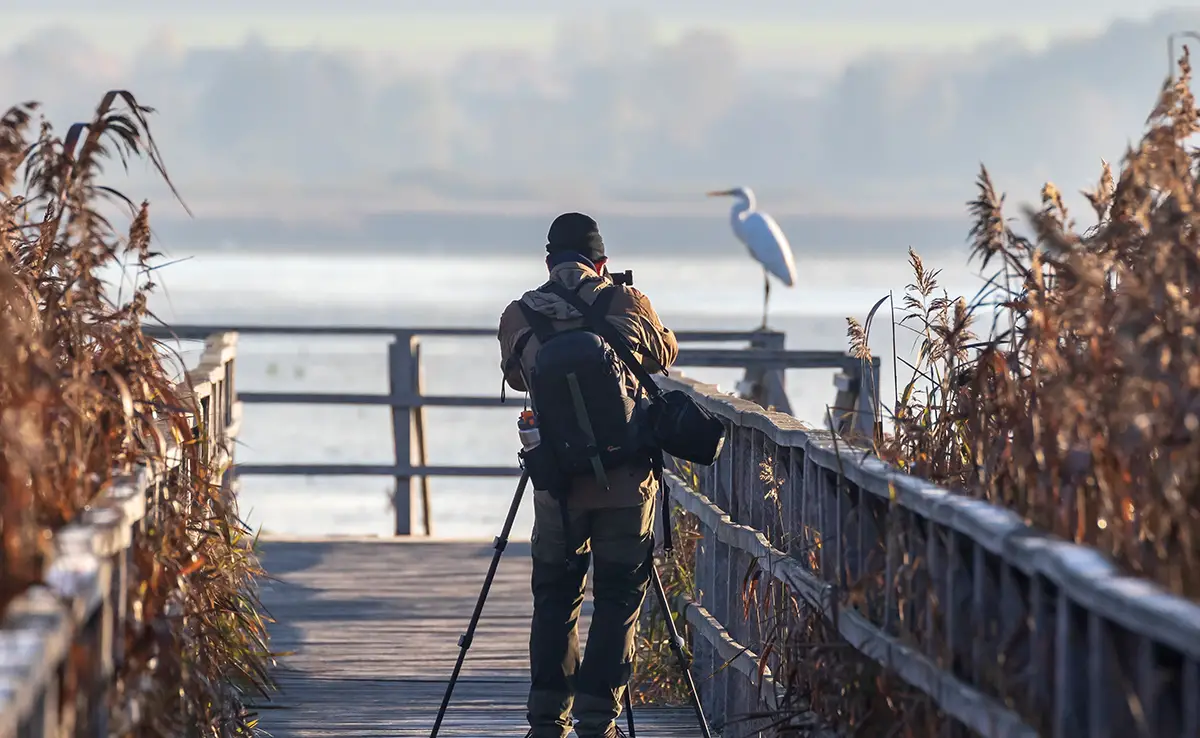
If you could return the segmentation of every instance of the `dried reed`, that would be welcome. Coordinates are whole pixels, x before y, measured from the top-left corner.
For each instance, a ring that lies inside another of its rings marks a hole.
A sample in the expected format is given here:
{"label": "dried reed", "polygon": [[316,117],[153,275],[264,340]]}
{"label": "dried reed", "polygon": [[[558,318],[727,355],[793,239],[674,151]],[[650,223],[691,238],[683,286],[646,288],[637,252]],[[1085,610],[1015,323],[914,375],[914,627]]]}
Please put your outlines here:
{"label": "dried reed", "polygon": [[[901,327],[918,333],[920,345],[911,380],[895,402],[895,430],[879,448],[880,455],[914,474],[1014,509],[1034,525],[1068,539],[1099,548],[1132,573],[1151,578],[1175,593],[1200,599],[1200,345],[1197,324],[1200,307],[1200,155],[1186,143],[1200,128],[1200,112],[1190,90],[1191,70],[1186,48],[1177,78],[1165,84],[1141,142],[1128,152],[1117,178],[1105,163],[1096,189],[1085,193],[1098,222],[1078,230],[1054,184],[1043,186],[1040,209],[1025,209],[1034,234],[1029,239],[1008,228],[1000,196],[986,170],[980,173],[977,198],[969,204],[974,218],[972,257],[984,268],[999,265],[973,300],[937,298],[937,276],[911,253],[915,282],[908,287]],[[977,339],[971,328],[985,314],[992,320],[985,338]],[[852,345],[865,348],[865,333],[851,323]]]}
{"label": "dried reed", "polygon": [[[1186,48],[1176,77],[1164,84],[1141,141],[1128,151],[1117,176],[1105,163],[1096,189],[1085,193],[1097,220],[1091,227],[1078,229],[1053,183],[1042,187],[1040,207],[1024,209],[1032,231],[1027,238],[1010,227],[1003,211],[1004,200],[983,168],[973,202],[972,254],[987,276],[984,288],[970,299],[952,298],[939,287],[937,274],[910,250],[912,276],[893,330],[915,337],[915,359],[896,358],[912,375],[893,400],[893,432],[876,442],[877,454],[907,472],[1017,511],[1036,527],[1105,552],[1129,572],[1152,579],[1176,594],[1200,599],[1200,302],[1200,153],[1187,144],[1200,129],[1200,113],[1190,90],[1191,68]],[[800,604],[787,627],[773,631],[768,647],[780,656],[776,674],[787,695],[776,721],[814,709],[828,725],[860,735],[932,735],[956,731],[925,697],[850,648],[823,617]],[[931,601],[921,567],[906,560],[893,581],[852,581],[841,598],[853,607],[870,610],[872,596],[891,588],[896,595],[900,622],[890,626],[899,636],[926,650],[919,622],[927,612],[955,604]],[[1011,663],[983,670],[980,685],[1003,699],[1028,664]],[[902,550],[923,550],[926,542],[918,525],[905,526],[899,514],[886,544]],[[851,352],[869,359],[869,328],[849,319]],[[1033,725],[1044,726],[1044,718],[1019,700],[1011,704]],[[748,584],[743,594],[749,603],[762,598]],[[938,662],[950,669],[954,654],[941,654]]]}
{"label": "dried reed", "polygon": [[[647,592],[638,634],[634,676],[631,683],[633,703],[685,704],[689,698],[676,656],[670,647],[667,624],[652,590]],[[694,564],[700,532],[699,521],[681,509],[673,506],[672,523],[674,554],[669,558],[661,558],[657,563],[667,597],[675,609],[673,613],[676,626],[681,634],[686,634],[687,626],[683,611],[687,601],[695,596]]]}
{"label": "dried reed", "polygon": [[[105,94],[90,123],[73,125],[62,139],[42,120],[33,134],[37,105],[30,103],[11,108],[0,120],[0,312],[0,608],[42,576],[42,553],[50,532],[69,522],[119,475],[144,465],[162,464],[173,447],[184,459],[170,479],[170,494],[148,518],[156,522],[134,543],[124,657],[121,661],[112,709],[113,734],[124,736],[245,735],[255,722],[243,707],[244,694],[270,688],[264,626],[253,583],[259,571],[248,535],[228,490],[219,484],[221,452],[192,431],[190,418],[197,409],[188,388],[171,381],[162,346],[142,332],[154,261],[146,202],[138,205],[100,181],[104,164],[146,157],[170,184],[147,123],[150,110],[125,91]],[[131,285],[114,293],[104,282],[104,271],[127,268]],[[116,206],[130,211],[129,227],[119,232],[104,213]]]}

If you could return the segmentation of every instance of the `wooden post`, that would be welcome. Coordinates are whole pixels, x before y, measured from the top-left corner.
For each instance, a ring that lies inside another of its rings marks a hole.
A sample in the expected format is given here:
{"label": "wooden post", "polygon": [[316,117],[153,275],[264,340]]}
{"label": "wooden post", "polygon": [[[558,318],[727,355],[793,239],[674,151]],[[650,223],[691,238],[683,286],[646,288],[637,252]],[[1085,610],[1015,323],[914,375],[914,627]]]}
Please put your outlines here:
{"label": "wooden post", "polygon": [[[416,448],[417,463],[423,467],[428,465],[428,459],[426,435],[426,414],[424,405],[420,405],[412,409],[412,415],[415,432],[414,437]],[[420,478],[421,490],[421,508],[424,532],[428,538],[433,535],[429,477],[422,474]],[[419,342],[415,341],[413,350],[415,370],[413,378],[412,395],[419,400],[424,396],[424,375]]]}
{"label": "wooden post", "polygon": [[876,412],[876,407],[879,396],[881,362],[878,357],[872,357],[870,367],[862,367],[860,362],[859,386],[856,410],[856,429],[863,437],[878,440],[882,431],[881,423]]}
{"label": "wooden post", "polygon": [[877,441],[881,438],[882,426],[876,410],[880,384],[880,359],[873,356],[869,367],[859,359],[847,355],[842,371],[835,376],[834,383],[838,391],[831,412],[834,427],[829,430],[845,436],[852,430],[860,437]]}
{"label": "wooden post", "polygon": [[861,361],[848,356],[842,371],[834,377],[834,382],[837,392],[830,413],[833,426],[829,430],[840,435],[845,435],[849,429],[852,416],[858,404],[862,381]]}
{"label": "wooden post", "polygon": [[[788,414],[792,412],[786,392],[785,368],[747,367],[741,386],[743,396],[765,408]],[[786,346],[786,334],[776,331],[764,330],[755,333],[750,342],[750,350],[784,350]]]}
{"label": "wooden post", "polygon": [[226,427],[233,422],[233,408],[236,400],[235,389],[235,375],[234,368],[235,359],[232,358],[225,362],[224,368],[226,388],[223,411],[224,418],[223,420]]}
{"label": "wooden post", "polygon": [[413,476],[406,470],[413,465],[413,445],[411,396],[416,381],[418,356],[416,337],[409,333],[398,333],[389,347],[389,375],[395,463],[400,469],[394,479],[393,505],[395,514],[394,535],[401,536],[411,535],[413,531]]}

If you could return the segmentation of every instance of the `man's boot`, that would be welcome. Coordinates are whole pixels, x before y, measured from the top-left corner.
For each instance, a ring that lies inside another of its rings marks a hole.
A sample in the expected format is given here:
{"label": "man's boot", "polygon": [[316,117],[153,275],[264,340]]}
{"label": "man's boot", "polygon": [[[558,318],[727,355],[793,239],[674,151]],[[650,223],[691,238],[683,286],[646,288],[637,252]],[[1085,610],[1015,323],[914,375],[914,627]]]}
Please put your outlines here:
{"label": "man's boot", "polygon": [[619,703],[611,696],[599,696],[582,693],[575,696],[573,712],[577,720],[575,728],[578,738],[611,738],[620,735],[615,721],[620,713]]}
{"label": "man's boot", "polygon": [[532,728],[526,738],[566,738],[571,730],[571,718],[572,700],[569,696],[534,690],[530,694],[528,702],[527,720]]}
{"label": "man's boot", "polygon": [[605,732],[597,733],[576,733],[581,738],[628,738],[623,730],[613,722]]}

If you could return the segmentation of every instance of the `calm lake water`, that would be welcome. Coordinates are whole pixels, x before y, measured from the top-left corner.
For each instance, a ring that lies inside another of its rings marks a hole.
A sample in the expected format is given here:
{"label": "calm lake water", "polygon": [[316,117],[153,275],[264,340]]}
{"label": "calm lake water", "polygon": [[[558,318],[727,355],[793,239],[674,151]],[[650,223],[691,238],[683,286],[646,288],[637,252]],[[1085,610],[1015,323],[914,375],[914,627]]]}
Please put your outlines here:
{"label": "calm lake water", "polygon": [[[464,326],[493,328],[508,301],[542,282],[546,271],[535,250],[528,259],[402,255],[338,255],[332,246],[326,253],[202,253],[162,268],[155,276],[161,288],[151,307],[165,320],[176,323],[362,325],[417,327]],[[612,256],[612,269],[634,269],[636,285],[648,294],[665,322],[675,329],[753,330],[761,321],[762,272],[755,263],[738,251],[724,257]],[[903,250],[891,257],[871,259],[798,258],[799,283],[791,290],[775,284],[771,299],[771,326],[787,333],[789,349],[845,349],[846,315],[863,319],[873,303],[892,289],[898,298],[911,277]],[[248,406],[237,451],[239,462],[391,463],[391,432],[388,410],[382,407]],[[392,527],[389,478],[292,478],[242,477],[242,512],[251,524],[271,533],[389,535]],[[241,337],[237,380],[240,390],[386,392],[386,340],[348,338]],[[512,464],[517,447],[514,406],[494,409],[429,408],[429,452],[431,464]],[[513,480],[435,479],[432,483],[434,534],[446,537],[490,537],[498,531],[511,498]],[[427,392],[439,394],[490,394],[499,392],[498,349],[494,337],[475,339],[422,339]],[[833,398],[832,371],[790,371],[787,381],[794,412],[802,419],[817,423]],[[956,263],[934,264],[944,269],[942,281],[951,295],[974,293],[981,282],[959,257]],[[871,344],[883,363],[884,402],[891,396],[891,337],[885,315],[877,324]],[[688,374],[731,390],[740,370],[690,370]],[[530,506],[524,505],[513,538],[527,538],[531,523]],[[901,354],[912,341],[901,336]]]}

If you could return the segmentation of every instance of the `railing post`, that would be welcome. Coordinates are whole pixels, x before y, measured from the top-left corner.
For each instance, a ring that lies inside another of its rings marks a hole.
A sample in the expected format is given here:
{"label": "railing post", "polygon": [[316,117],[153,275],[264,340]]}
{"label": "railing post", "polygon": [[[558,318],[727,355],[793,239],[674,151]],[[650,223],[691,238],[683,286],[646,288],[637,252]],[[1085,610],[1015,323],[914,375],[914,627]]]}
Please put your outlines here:
{"label": "railing post", "polygon": [[[415,456],[418,464],[423,467],[428,465],[426,429],[427,428],[425,406],[420,404],[411,409],[414,431]],[[420,475],[421,510],[425,535],[430,538],[433,534],[429,476]],[[414,373],[413,377],[412,396],[419,401],[425,394],[423,365],[421,358],[421,347],[419,341],[414,341],[413,356]]]}
{"label": "railing post", "polygon": [[870,364],[865,374],[860,372],[859,380],[860,387],[858,392],[856,414],[856,429],[866,438],[875,439],[881,436],[880,420],[876,412],[880,388],[880,375],[881,363],[879,357],[871,357]]}
{"label": "railing post", "polygon": [[[786,376],[784,367],[770,368],[759,366],[747,366],[743,381],[745,398],[754,402],[765,408],[790,415],[792,412],[786,391]],[[786,347],[786,333],[764,330],[754,334],[750,341],[751,351],[773,350],[782,352]]]}
{"label": "railing post", "polygon": [[413,465],[413,436],[412,391],[417,383],[419,355],[416,337],[409,333],[397,333],[395,339],[389,346],[389,374],[395,463],[398,468],[394,481],[393,505],[395,513],[394,535],[401,536],[411,535],[413,531],[413,477],[410,470]]}
{"label": "railing post", "polygon": [[233,409],[236,402],[235,372],[234,369],[236,359],[232,358],[224,362],[224,374],[226,383],[223,412],[223,424],[228,427],[233,421]]}
{"label": "railing post", "polygon": [[848,356],[841,372],[834,376],[834,384],[837,391],[832,408],[830,408],[830,431],[844,436],[849,428],[850,417],[858,403],[858,397],[861,387],[861,361]]}
{"label": "railing post", "polygon": [[875,439],[881,431],[876,411],[877,400],[879,396],[880,379],[879,374],[881,365],[878,357],[872,357],[868,367],[864,361],[847,355],[841,372],[835,376],[834,381],[837,392],[831,411],[833,426],[830,430],[843,436],[852,429],[865,438]]}

